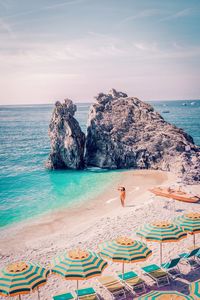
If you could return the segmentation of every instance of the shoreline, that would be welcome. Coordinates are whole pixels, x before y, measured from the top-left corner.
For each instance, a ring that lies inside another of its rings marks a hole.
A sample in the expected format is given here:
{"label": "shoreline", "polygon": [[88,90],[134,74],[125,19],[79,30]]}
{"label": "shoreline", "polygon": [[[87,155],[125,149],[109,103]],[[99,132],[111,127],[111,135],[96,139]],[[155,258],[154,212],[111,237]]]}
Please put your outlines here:
{"label": "shoreline", "polygon": [[[103,192],[98,190],[99,191],[93,191],[89,193],[89,195],[84,196],[84,198],[88,197],[90,199],[83,199],[83,197],[77,199],[73,202],[62,204],[60,206],[56,206],[55,208],[47,210],[42,213],[39,213],[23,220],[19,220],[9,224],[3,225],[5,226],[0,226],[0,239],[1,237],[1,233],[8,232],[14,229],[15,227],[18,231],[21,227],[27,226],[31,223],[36,223],[42,219],[43,218],[47,219],[46,218],[51,215],[53,215],[62,211],[67,211],[71,209],[78,209],[82,206],[99,197],[104,193],[116,182],[116,178],[114,179],[112,178],[115,174],[119,179],[121,175],[121,173],[125,171],[124,170],[120,171],[121,170],[111,170],[105,171],[98,168],[96,169],[101,172],[98,172],[94,169],[95,173],[100,173],[102,174],[107,173],[105,174],[111,173],[111,180],[109,182],[106,187],[102,188]],[[84,170],[82,171],[89,171],[93,174],[93,171],[91,167],[90,169]],[[51,172],[64,171],[62,170],[58,170],[54,171],[48,171]]]}
{"label": "shoreline", "polygon": [[[48,235],[48,239],[63,232],[67,232],[67,234],[72,235],[76,234],[80,230],[89,226],[97,220],[110,214],[111,211],[115,210],[115,214],[120,214],[122,209],[120,204],[119,195],[117,188],[118,185],[124,185],[127,191],[126,196],[126,211],[129,206],[133,207],[138,205],[140,200],[137,200],[137,197],[141,197],[153,185],[160,185],[170,180],[168,179],[175,176],[170,173],[151,170],[127,170],[118,173],[115,180],[112,181],[103,193],[92,199],[83,201],[85,202],[75,203],[73,207],[62,208],[50,213],[49,212],[44,215],[36,217],[31,220],[26,220],[17,224],[14,224],[1,230],[0,240],[1,242],[1,252],[9,254],[10,248],[19,250],[31,241],[36,240],[41,240],[45,239],[44,237]],[[18,239],[21,240],[20,246],[14,242]],[[135,199],[132,200],[132,195]],[[140,203],[142,206],[144,203]]]}

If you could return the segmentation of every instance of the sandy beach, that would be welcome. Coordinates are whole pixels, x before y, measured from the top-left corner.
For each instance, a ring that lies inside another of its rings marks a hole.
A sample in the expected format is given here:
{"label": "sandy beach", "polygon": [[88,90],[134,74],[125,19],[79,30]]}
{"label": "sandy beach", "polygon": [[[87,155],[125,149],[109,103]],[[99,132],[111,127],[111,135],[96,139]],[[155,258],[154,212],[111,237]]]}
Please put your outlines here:
{"label": "sandy beach", "polygon": [[[196,211],[200,211],[199,204],[189,204],[155,196],[147,190],[154,186],[174,186],[178,181],[175,175],[170,173],[159,171],[141,170],[139,171],[123,171],[113,184],[103,193],[95,199],[83,203],[74,207],[43,216],[34,220],[27,221],[14,227],[1,230],[0,239],[0,269],[12,261],[22,260],[38,262],[49,268],[52,258],[67,250],[78,247],[88,248],[98,252],[98,244],[104,241],[123,235],[138,239],[135,233],[138,227],[146,222],[150,222],[158,220],[169,220],[185,212]],[[40,289],[41,299],[48,300],[57,294],[68,291],[73,291],[76,287],[75,282],[63,280],[63,279],[54,275],[50,275],[47,284]],[[200,278],[200,272],[191,272],[190,267],[186,265],[181,265],[181,271],[185,274],[184,279],[178,279],[171,283],[170,289],[175,289],[183,292],[187,292],[188,282]],[[188,238],[178,243],[165,244],[163,248],[163,261],[167,261],[170,257],[174,257],[178,254],[192,246],[192,238],[190,235]],[[102,290],[95,279],[81,282],[80,287],[93,286],[102,297],[109,300],[110,296]],[[154,253],[146,263],[159,262],[159,246],[155,243],[147,243]],[[118,185],[124,185],[127,191],[126,204],[125,208],[121,207],[119,199]],[[121,270],[120,264],[109,262],[109,267],[105,270],[105,274],[114,273]],[[126,270],[135,270],[141,275],[141,266],[145,265],[145,262],[142,263],[130,264],[126,266]],[[200,186],[183,186],[184,190],[200,194]],[[23,299],[37,299],[37,293],[23,296]],[[155,288],[152,281],[145,277],[144,278],[149,286]]]}

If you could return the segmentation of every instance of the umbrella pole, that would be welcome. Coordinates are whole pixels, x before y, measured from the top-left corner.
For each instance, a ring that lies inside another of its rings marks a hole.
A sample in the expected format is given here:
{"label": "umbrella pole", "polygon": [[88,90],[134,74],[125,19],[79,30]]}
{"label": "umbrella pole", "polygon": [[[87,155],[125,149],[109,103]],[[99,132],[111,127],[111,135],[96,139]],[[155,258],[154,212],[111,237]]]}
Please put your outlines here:
{"label": "umbrella pole", "polygon": [[122,268],[122,272],[124,278],[124,263],[123,261]]}
{"label": "umbrella pole", "polygon": [[40,300],[40,297],[39,288],[37,288],[38,294],[38,300]]}
{"label": "umbrella pole", "polygon": [[162,243],[160,243],[160,266],[162,263]]}
{"label": "umbrella pole", "polygon": [[194,250],[195,248],[195,234],[193,232],[193,240]]}
{"label": "umbrella pole", "polygon": [[79,287],[78,281],[77,279],[77,291]]}
{"label": "umbrella pole", "polygon": [[19,293],[19,300],[21,300],[21,295]]}

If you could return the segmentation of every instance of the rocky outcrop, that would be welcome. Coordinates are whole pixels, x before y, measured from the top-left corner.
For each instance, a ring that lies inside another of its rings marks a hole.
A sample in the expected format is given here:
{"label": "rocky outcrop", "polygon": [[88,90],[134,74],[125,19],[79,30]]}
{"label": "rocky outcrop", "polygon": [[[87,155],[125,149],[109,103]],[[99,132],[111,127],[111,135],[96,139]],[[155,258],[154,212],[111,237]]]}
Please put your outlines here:
{"label": "rocky outcrop", "polygon": [[200,147],[194,145],[193,138],[179,128],[166,122],[159,113],[155,112],[152,106],[134,97],[128,97],[127,94],[112,89],[108,94],[100,93],[96,98],[96,103],[93,104],[90,110],[88,123],[86,143],[85,142],[85,136],[74,116],[76,111],[76,107],[71,100],[66,99],[63,104],[56,102],[49,128],[49,134],[51,142],[51,151],[46,166],[51,169],[81,169],[88,166],[92,166],[111,169],[130,168],[145,169],[158,169],[166,171],[171,171],[179,174],[184,182],[191,184],[200,182]]}
{"label": "rocky outcrop", "polygon": [[159,113],[155,112],[152,106],[134,97],[128,97],[125,93],[119,92],[113,89],[107,94],[100,93],[96,98],[96,103],[92,105],[89,115],[86,144],[86,150],[85,159],[87,166],[94,166],[102,168],[114,169],[127,168],[149,168],[175,172],[181,174],[184,181],[191,183],[200,181],[200,147],[194,145],[193,139],[181,129],[174,126],[166,122]]}
{"label": "rocky outcrop", "polygon": [[80,127],[78,122],[74,117],[77,108],[70,99],[65,99],[63,104],[56,102],[55,106],[49,127],[49,134],[51,142],[51,151],[48,160],[46,164],[47,168],[52,169],[80,169],[84,168],[84,154],[85,136]]}

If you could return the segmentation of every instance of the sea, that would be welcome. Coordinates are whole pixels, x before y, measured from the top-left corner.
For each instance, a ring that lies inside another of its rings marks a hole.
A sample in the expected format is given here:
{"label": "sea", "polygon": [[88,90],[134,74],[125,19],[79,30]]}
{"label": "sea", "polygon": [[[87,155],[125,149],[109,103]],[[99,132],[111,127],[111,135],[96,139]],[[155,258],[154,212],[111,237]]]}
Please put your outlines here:
{"label": "sea", "polygon": [[[16,106],[0,106],[0,228],[14,226],[25,220],[33,219],[53,211],[68,207],[74,205],[78,205],[83,202],[97,196],[111,184],[121,173],[114,171],[102,170],[95,168],[81,171],[63,170],[48,171],[45,167],[45,162],[50,151],[50,143],[48,135],[48,127],[53,109],[53,105],[20,105]],[[177,126],[182,128],[193,137],[195,143],[200,146],[200,100],[180,100],[178,101],[149,101],[150,104],[163,116],[165,120]],[[88,113],[91,103],[78,103],[76,117],[85,133]]]}

